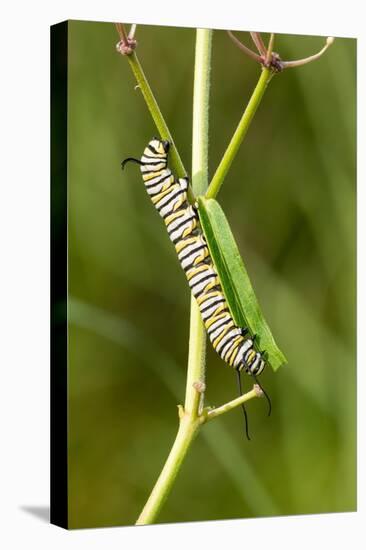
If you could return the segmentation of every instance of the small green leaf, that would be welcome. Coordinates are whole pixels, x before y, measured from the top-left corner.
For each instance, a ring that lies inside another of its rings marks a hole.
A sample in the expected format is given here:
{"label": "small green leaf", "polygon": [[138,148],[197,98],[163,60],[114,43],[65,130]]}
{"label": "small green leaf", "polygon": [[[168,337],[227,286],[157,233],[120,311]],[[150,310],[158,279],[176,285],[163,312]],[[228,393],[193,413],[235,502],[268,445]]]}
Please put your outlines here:
{"label": "small green leaf", "polygon": [[261,351],[265,350],[268,355],[266,362],[270,364],[274,371],[287,362],[286,358],[276,344],[268,325],[264,318],[245,268],[225,214],[216,200],[198,197],[198,211],[201,224],[211,255],[221,282],[224,294],[235,323],[240,327],[247,327],[252,335],[256,334],[255,346],[257,350]]}

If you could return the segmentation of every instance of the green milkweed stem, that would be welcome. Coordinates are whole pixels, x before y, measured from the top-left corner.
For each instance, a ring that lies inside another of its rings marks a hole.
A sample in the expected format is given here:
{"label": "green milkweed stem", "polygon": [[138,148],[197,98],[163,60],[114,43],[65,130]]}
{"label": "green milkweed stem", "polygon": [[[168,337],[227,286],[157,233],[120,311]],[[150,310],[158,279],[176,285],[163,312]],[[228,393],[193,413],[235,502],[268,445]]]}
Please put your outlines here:
{"label": "green milkweed stem", "polygon": [[169,153],[169,159],[172,166],[179,177],[184,177],[187,173],[178,152],[171,134],[148,82],[141,65],[135,52],[127,57],[128,61],[133,72],[139,87],[143,95],[148,108],[158,130],[162,139],[170,140],[171,146]]}
{"label": "green milkweed stem", "polygon": [[[204,384],[206,336],[199,309],[195,300],[192,295],[191,301],[190,332],[186,393],[184,409],[180,407],[180,420],[178,432],[174,443],[167,460],[151,494],[142,512],[137,520],[137,524],[146,524],[153,523],[170,491],[181,465],[202,421],[200,414],[200,403],[204,393],[197,391],[196,383],[200,382]],[[197,29],[196,40],[193,121],[193,127],[192,186],[195,193],[204,191],[207,187],[208,175],[207,157],[209,84],[209,74],[211,54],[211,41],[212,31],[204,29]]]}
{"label": "green milkweed stem", "polygon": [[267,86],[273,74],[269,68],[262,68],[261,75],[245,110],[234,134],[216,171],[206,193],[206,198],[212,198],[216,197],[230,168],[233,161],[246,134],[252,120],[261,101]]}
{"label": "green milkweed stem", "polygon": [[263,393],[259,386],[255,384],[252,390],[225,404],[219,407],[212,409],[208,410],[206,414],[205,421],[208,421],[213,419],[220,415],[230,411],[235,408],[243,404],[247,401],[253,398],[258,397],[262,397]]}
{"label": "green milkweed stem", "polygon": [[[204,29],[197,29],[194,78],[192,148],[192,188],[195,195],[204,194],[208,186],[208,150],[209,102],[210,73],[212,38],[212,31]],[[189,351],[185,405],[185,411],[194,418],[198,416],[200,403],[204,396],[197,391],[193,384],[197,382],[205,383],[205,362],[206,332],[196,300],[191,296]]]}
{"label": "green milkweed stem", "polygon": [[[138,86],[142,93],[148,108],[156,126],[162,139],[169,141],[171,145],[169,153],[169,161],[171,166],[178,177],[183,177],[187,175],[187,173],[174,142],[173,138],[149,84],[138,58],[134,51],[130,55],[126,56],[138,84]],[[191,203],[195,202],[191,188],[188,188],[188,196]]]}
{"label": "green milkweed stem", "polygon": [[184,177],[187,173],[178,152],[173,139],[166,122],[161,112],[150,86],[144,73],[135,51],[131,55],[127,56],[128,61],[133,72],[139,87],[143,95],[148,108],[158,130],[162,139],[168,140],[171,144],[171,147],[169,153],[169,160],[174,170],[179,177]]}
{"label": "green milkweed stem", "polygon": [[188,416],[181,413],[178,432],[175,440],[164,466],[154,487],[135,525],[145,525],[154,523],[166,499],[169,494],[187,452],[197,432],[200,422],[198,418],[194,421]]}

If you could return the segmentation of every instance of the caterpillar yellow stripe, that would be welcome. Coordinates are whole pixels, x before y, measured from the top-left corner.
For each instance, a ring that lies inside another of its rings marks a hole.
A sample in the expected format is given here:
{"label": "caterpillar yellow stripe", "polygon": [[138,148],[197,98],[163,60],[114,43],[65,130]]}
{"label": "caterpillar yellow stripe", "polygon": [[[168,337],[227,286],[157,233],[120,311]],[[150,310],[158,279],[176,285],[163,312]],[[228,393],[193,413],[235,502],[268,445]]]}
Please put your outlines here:
{"label": "caterpillar yellow stripe", "polygon": [[219,277],[212,260],[205,237],[200,227],[198,216],[195,208],[189,204],[187,196],[188,178],[175,178],[168,166],[169,142],[153,138],[146,147],[140,160],[133,158],[128,158],[123,161],[122,168],[128,160],[139,163],[146,190],[153,204],[163,219],[169,236],[175,247],[179,261],[186,275],[188,283],[197,303],[210,340],[215,350],[224,361],[239,372],[243,370],[249,374],[256,376],[263,371],[265,364],[262,354],[254,349],[253,339],[246,328],[236,326],[232,317],[220,283]]}

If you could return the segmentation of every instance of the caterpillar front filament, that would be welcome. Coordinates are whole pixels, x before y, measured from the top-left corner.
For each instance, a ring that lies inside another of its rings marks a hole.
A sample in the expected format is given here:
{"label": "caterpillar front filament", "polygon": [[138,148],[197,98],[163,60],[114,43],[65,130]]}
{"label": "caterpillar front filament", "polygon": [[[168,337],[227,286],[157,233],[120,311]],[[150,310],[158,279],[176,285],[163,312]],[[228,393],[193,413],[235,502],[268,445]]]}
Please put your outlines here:
{"label": "caterpillar front filament", "polygon": [[251,337],[247,328],[238,327],[233,320],[203,233],[201,229],[195,207],[189,204],[187,196],[188,178],[175,179],[168,165],[169,142],[153,138],[146,147],[140,160],[133,158],[127,158],[122,163],[122,169],[128,161],[139,163],[146,190],[155,207],[164,221],[170,238],[174,245],[181,265],[184,271],[191,290],[197,302],[209,338],[215,350],[224,361],[240,373],[242,370],[255,377],[263,371],[266,364],[262,354],[254,349],[254,337]]}

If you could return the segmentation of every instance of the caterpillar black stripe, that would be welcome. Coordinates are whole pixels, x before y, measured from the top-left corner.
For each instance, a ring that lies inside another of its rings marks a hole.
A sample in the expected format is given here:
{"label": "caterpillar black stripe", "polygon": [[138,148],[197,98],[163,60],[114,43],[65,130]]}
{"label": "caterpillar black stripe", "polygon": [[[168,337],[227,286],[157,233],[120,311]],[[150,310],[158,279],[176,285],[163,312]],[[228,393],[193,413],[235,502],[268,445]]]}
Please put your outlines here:
{"label": "caterpillar black stripe", "polygon": [[225,297],[203,233],[200,227],[198,216],[194,207],[189,204],[187,196],[188,178],[175,179],[168,165],[169,142],[153,138],[146,147],[141,159],[127,158],[122,163],[122,168],[129,161],[137,162],[140,166],[144,184],[152,202],[164,221],[170,238],[173,243],[192,292],[196,299],[209,337],[215,350],[225,362],[240,372],[242,370],[255,377],[263,371],[265,364],[262,354],[254,349],[254,338],[249,335],[248,330],[237,326],[232,317]]}

